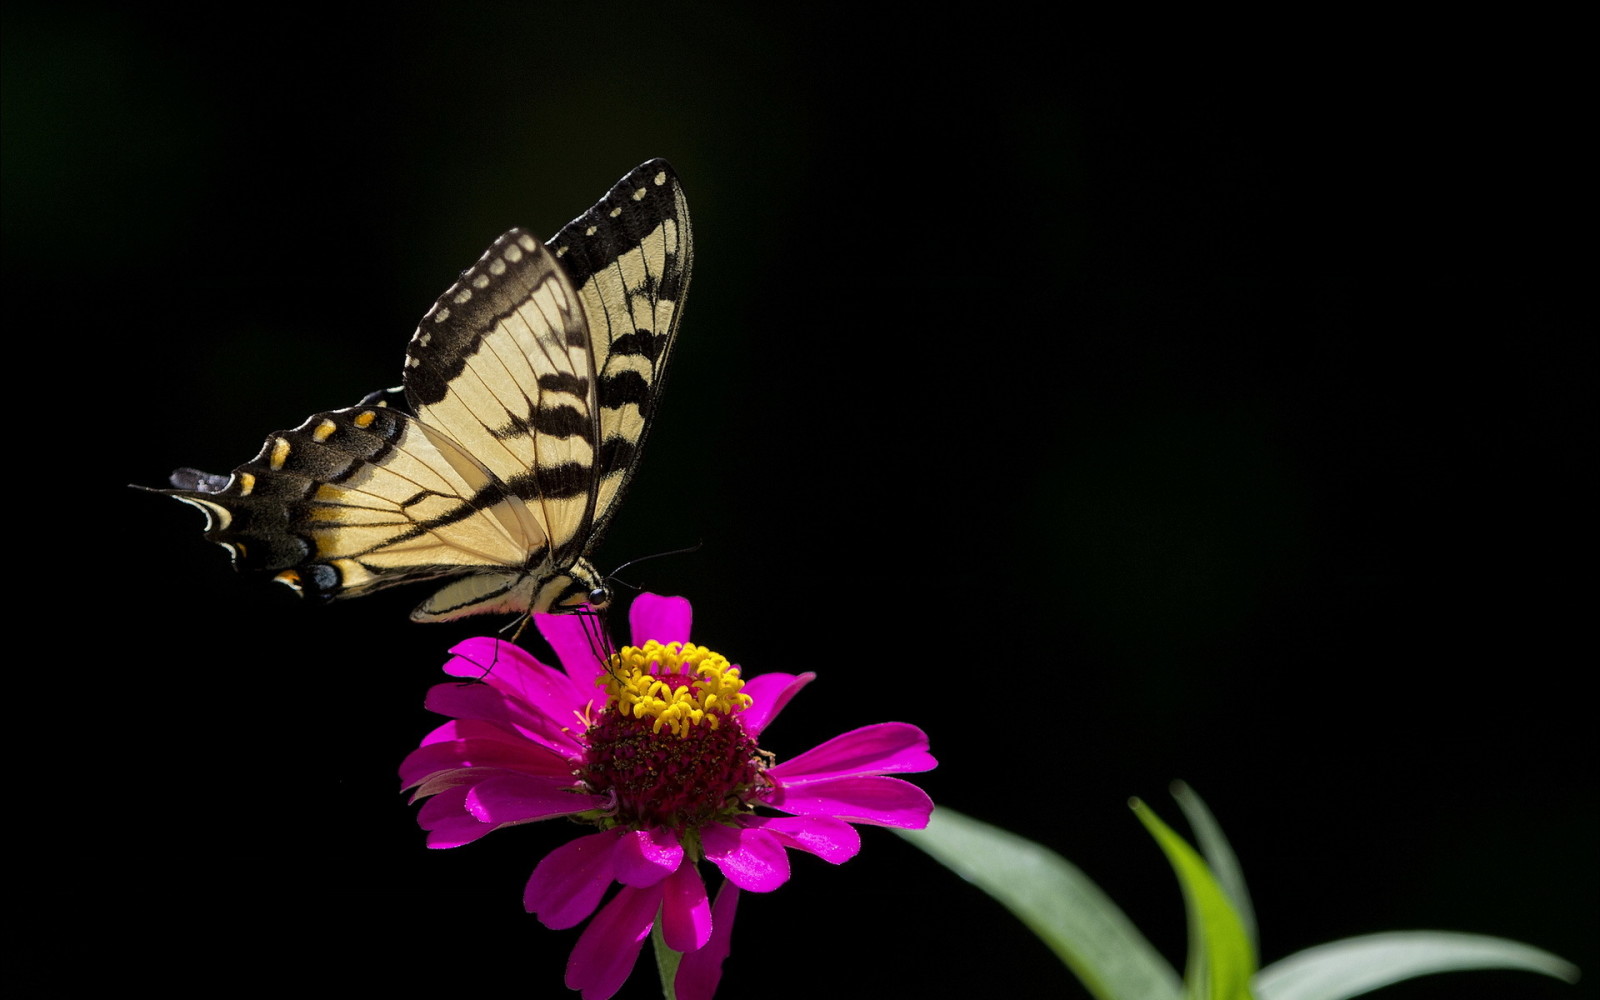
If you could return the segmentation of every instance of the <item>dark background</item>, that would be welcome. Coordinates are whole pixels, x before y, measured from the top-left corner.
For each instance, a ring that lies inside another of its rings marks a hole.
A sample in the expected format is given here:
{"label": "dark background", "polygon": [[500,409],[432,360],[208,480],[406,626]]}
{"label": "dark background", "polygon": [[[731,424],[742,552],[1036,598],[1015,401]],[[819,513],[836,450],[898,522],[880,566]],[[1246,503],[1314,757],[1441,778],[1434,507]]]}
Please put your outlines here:
{"label": "dark background", "polygon": [[[12,597],[29,743],[12,787],[29,845],[16,867],[48,870],[49,893],[28,902],[48,983],[88,970],[183,989],[217,986],[209,962],[257,978],[348,985],[555,994],[576,932],[549,932],[520,910],[521,886],[537,859],[577,831],[556,823],[505,831],[458,851],[426,852],[393,770],[436,720],[419,707],[449,644],[502,623],[420,627],[404,619],[426,588],[322,608],[230,571],[190,510],[124,484],[159,485],[178,464],[224,471],[253,455],[266,433],[398,381],[405,340],[431,301],[509,225],[549,235],[647,156],[673,160],[693,206],[697,258],[690,306],[648,457],[597,561],[603,566],[700,542],[700,550],[628,570],[634,583],[695,601],[696,637],[754,671],[815,669],[821,676],[767,736],[781,757],[860,724],[899,718],[926,728],[942,766],[921,781],[937,801],[1044,842],[1086,870],[1180,968],[1185,934],[1175,878],[1124,802],[1138,794],[1176,824],[1167,782],[1185,778],[1211,805],[1240,854],[1261,920],[1263,963],[1332,938],[1385,929],[1442,928],[1510,936],[1599,967],[1592,731],[1594,439],[1592,290],[1591,115],[1571,26],[1250,24],[1161,42],[975,10],[944,24],[542,5],[217,19],[8,4],[4,17],[4,265],[13,361],[15,576],[47,600]],[[839,870],[798,854],[790,885],[743,901],[723,995],[1083,995],[1068,973],[997,906],[888,833],[866,829],[862,855]],[[1470,974],[1417,982],[1394,997],[1595,995],[1524,974]],[[653,995],[647,967],[622,995]]]}

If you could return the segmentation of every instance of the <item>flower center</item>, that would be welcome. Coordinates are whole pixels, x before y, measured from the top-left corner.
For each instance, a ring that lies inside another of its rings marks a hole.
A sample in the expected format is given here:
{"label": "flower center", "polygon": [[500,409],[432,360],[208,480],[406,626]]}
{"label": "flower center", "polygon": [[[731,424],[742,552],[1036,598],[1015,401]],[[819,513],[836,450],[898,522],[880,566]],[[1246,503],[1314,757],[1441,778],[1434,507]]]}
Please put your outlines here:
{"label": "flower center", "polygon": [[737,669],[718,653],[692,644],[651,642],[641,647],[627,647],[612,657],[602,682],[608,692],[607,705],[584,734],[588,746],[581,778],[592,791],[609,797],[614,805],[603,815],[594,817],[602,826],[667,827],[681,834],[712,821],[746,811],[749,795],[763,786],[762,759],[756,744],[734,717],[752,703]]}

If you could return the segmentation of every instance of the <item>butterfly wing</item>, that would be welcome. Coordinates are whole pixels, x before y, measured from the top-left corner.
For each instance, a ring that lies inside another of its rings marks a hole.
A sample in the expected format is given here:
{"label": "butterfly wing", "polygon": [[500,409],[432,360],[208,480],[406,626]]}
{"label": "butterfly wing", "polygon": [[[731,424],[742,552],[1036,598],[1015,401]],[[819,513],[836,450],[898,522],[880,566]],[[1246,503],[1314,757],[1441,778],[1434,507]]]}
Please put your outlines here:
{"label": "butterfly wing", "polygon": [[[405,372],[405,394],[420,423],[448,437],[491,475],[465,502],[475,510],[507,502],[538,529],[529,533],[518,579],[507,580],[501,571],[453,581],[416,610],[416,619],[439,620],[515,606],[547,611],[550,603],[588,594],[585,587],[551,596],[535,593],[578,560],[566,552],[567,540],[582,535],[589,522],[598,421],[589,333],[576,291],[551,253],[531,235],[515,229],[501,237],[424,316],[410,343]],[[580,573],[587,587],[597,583]]]}
{"label": "butterfly wing", "polygon": [[397,391],[374,393],[356,407],[314,415],[299,427],[271,435],[256,458],[225,478],[187,469],[174,473],[171,494],[207,513],[207,537],[230,550],[239,569],[279,570],[277,578],[302,592],[330,598],[360,595],[398,583],[457,576],[413,613],[416,620],[446,620],[491,610],[543,611],[580,604],[600,582],[585,558],[634,468],[681,311],[692,256],[686,205],[672,168],[658,159],[635,169],[546,247],[519,229],[502,236],[423,317],[407,353],[404,394],[415,418],[400,411]]}
{"label": "butterfly wing", "polygon": [[583,306],[598,380],[596,390],[599,413],[599,454],[586,545],[592,546],[602,534],[633,473],[660,394],[690,282],[693,259],[692,231],[686,197],[669,163],[656,158],[641,165],[618,182],[607,196],[550,240],[549,249],[564,266]]}
{"label": "butterfly wing", "polygon": [[[664,375],[692,265],[692,239],[683,189],[666,161],[652,159],[624,176],[596,205],[562,229],[547,247],[517,229],[503,237],[429,310],[413,337],[407,359],[405,391],[411,406],[423,423],[444,431],[485,464],[543,531],[543,544],[529,551],[527,570],[535,585],[531,602],[536,609],[586,600],[600,579],[586,561],[634,469]],[[451,584],[418,610],[417,618],[455,617],[482,609],[471,605],[501,598],[495,587],[479,594],[483,581],[469,578]]]}
{"label": "butterfly wing", "polygon": [[238,570],[280,571],[275,578],[306,594],[330,598],[356,596],[397,584],[435,578],[482,567],[504,567],[500,575],[518,571],[529,543],[540,531],[521,505],[493,496],[493,475],[447,438],[388,405],[387,393],[374,393],[355,407],[310,416],[301,426],[269,435],[257,456],[225,477],[184,468],[174,472],[169,494],[204,511],[207,518],[206,536],[229,551]]}

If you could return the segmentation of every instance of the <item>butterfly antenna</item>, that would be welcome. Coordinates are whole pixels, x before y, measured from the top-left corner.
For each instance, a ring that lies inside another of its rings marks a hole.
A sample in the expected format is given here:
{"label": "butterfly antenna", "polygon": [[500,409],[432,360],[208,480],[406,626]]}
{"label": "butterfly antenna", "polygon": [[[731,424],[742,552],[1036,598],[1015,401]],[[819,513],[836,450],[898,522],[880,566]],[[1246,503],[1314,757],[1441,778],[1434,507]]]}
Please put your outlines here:
{"label": "butterfly antenna", "polygon": [[620,574],[630,567],[649,560],[663,557],[687,554],[695,552],[702,548],[704,543],[700,541],[694,545],[644,556],[628,561],[607,575],[606,580],[619,584],[637,593],[642,587],[620,579]]}

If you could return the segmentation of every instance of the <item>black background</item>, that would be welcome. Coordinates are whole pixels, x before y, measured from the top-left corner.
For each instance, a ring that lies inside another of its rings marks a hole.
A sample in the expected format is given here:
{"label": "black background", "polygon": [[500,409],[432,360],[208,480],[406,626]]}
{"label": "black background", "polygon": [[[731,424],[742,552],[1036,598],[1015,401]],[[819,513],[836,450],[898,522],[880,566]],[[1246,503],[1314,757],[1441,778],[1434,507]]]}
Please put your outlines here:
{"label": "black background", "polygon": [[[419,591],[318,608],[229,570],[190,510],[124,484],[157,485],[178,464],[224,471],[254,454],[264,434],[398,381],[405,340],[431,301],[509,225],[550,234],[648,156],[673,160],[693,207],[697,255],[691,303],[647,459],[597,559],[601,566],[701,542],[700,550],[629,569],[631,581],[695,601],[696,637],[754,671],[815,669],[821,676],[767,735],[781,757],[855,726],[898,718],[926,728],[942,765],[921,782],[938,801],[1044,842],[1084,868],[1180,968],[1185,936],[1176,881],[1124,802],[1138,794],[1176,824],[1167,782],[1185,778],[1209,802],[1240,854],[1262,924],[1263,962],[1338,936],[1434,927],[1509,936],[1598,967],[1592,709],[1594,334],[1577,301],[1592,290],[1592,164],[1571,27],[1274,24],[1151,41],[977,10],[942,25],[618,7],[491,5],[416,13],[172,16],[10,4],[4,20],[4,259],[9,338],[28,361],[8,369],[23,470],[12,474],[15,574],[64,613],[11,597],[21,677],[38,687],[13,717],[37,730],[12,778],[30,868],[48,869],[48,892],[30,902],[48,982],[112,968],[128,981],[216,987],[212,962],[241,978],[554,995],[576,932],[550,932],[520,910],[521,885],[537,859],[576,831],[557,823],[504,831],[458,851],[426,852],[393,768],[435,722],[419,705],[451,643],[502,623],[423,627],[404,620]],[[1083,995],[1064,968],[995,905],[888,833],[866,829],[862,856],[838,869],[799,855],[788,886],[743,902],[722,995]],[[1594,995],[1522,974],[1476,973],[1417,982],[1391,997]],[[623,996],[654,993],[643,966]]]}

